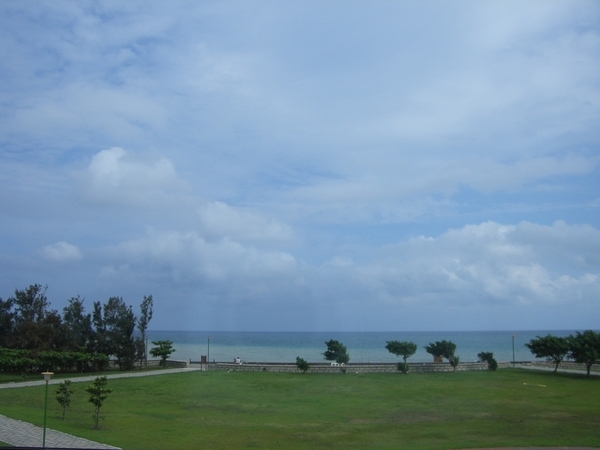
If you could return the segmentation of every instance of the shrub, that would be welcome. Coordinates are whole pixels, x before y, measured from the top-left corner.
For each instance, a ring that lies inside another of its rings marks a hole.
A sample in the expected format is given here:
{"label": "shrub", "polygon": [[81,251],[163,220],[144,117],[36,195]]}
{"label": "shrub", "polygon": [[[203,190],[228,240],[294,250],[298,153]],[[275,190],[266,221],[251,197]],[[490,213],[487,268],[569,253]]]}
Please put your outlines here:
{"label": "shrub", "polygon": [[488,363],[488,369],[493,371],[497,370],[498,366],[497,362],[493,356],[493,352],[481,352],[477,355],[479,360],[479,361]]}

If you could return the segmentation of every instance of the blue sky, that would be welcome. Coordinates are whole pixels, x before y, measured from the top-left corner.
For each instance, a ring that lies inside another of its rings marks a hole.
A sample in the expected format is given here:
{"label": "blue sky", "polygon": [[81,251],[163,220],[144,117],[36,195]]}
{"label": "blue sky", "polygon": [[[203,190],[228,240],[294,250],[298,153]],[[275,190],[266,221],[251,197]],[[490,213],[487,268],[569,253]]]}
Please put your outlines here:
{"label": "blue sky", "polygon": [[156,307],[151,329],[222,330],[432,330],[597,329],[600,310],[600,6],[596,1],[328,2],[314,1],[208,2],[26,2],[6,0],[0,3],[0,292],[3,299],[32,283],[47,284],[52,307],[61,311],[71,296],[85,296],[87,306],[117,295],[137,308],[144,295],[153,294]]}

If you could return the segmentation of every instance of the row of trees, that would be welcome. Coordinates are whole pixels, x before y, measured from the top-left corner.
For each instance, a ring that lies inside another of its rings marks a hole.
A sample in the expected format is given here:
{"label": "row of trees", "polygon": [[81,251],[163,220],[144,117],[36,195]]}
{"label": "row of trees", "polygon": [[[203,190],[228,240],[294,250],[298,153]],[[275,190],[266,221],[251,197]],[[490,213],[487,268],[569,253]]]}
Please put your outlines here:
{"label": "row of trees", "polygon": [[537,336],[528,343],[526,345],[537,358],[545,358],[555,364],[554,372],[556,372],[560,363],[565,359],[569,359],[586,366],[587,375],[589,376],[592,365],[600,361],[600,333],[589,330],[564,337],[558,337],[549,334],[543,337]]}
{"label": "row of trees", "polygon": [[[452,341],[443,340],[430,343],[429,345],[425,346],[426,351],[434,356],[434,359],[441,359],[445,357],[456,372],[460,360],[459,356],[455,354],[456,346]],[[410,341],[386,341],[386,349],[391,353],[403,358],[403,362],[398,363],[398,369],[405,374],[408,373],[409,365],[406,360],[417,352],[417,344]],[[345,371],[345,365],[349,362],[350,358],[347,347],[340,342],[334,339],[325,342],[327,349],[323,354],[325,359],[340,364],[342,371]],[[491,352],[481,352],[478,356],[480,360],[488,363],[490,369],[496,370],[497,364]],[[309,368],[309,364],[303,358],[297,357],[296,364],[299,370],[306,372]]]}
{"label": "row of trees", "polygon": [[[560,363],[566,358],[585,365],[588,376],[593,364],[600,362],[600,333],[590,330],[586,330],[567,337],[559,337],[548,334],[545,338],[538,336],[525,345],[538,358],[545,358],[555,364],[554,372],[556,372]],[[424,349],[437,360],[446,359],[456,372],[460,359],[456,352],[456,345],[451,341],[442,340],[430,343]],[[410,368],[407,359],[415,354],[417,350],[417,344],[411,341],[386,341],[385,349],[404,360],[398,364],[398,370],[406,374]],[[349,362],[350,358],[346,346],[336,340],[331,340],[324,342],[328,349],[322,354],[326,360],[334,361],[343,366]],[[479,352],[478,357],[479,361],[488,363],[489,370],[496,370],[498,366],[492,352]],[[296,361],[298,368],[304,372],[308,369],[308,363],[298,356]]]}
{"label": "row of trees", "polygon": [[[103,355],[116,359],[121,370],[132,369],[136,360],[143,362],[146,358],[146,331],[153,314],[153,296],[144,296],[140,306],[140,314],[136,317],[131,305],[127,305],[121,297],[110,297],[106,303],[94,302],[92,312],[87,313],[84,306],[84,299],[78,296],[70,299],[62,314],[52,309],[46,295],[47,286],[34,284],[23,290],[15,290],[14,295],[5,300],[0,299],[0,348],[4,349],[0,354],[0,371],[3,363],[15,365],[14,359],[19,357],[37,360],[46,352],[54,352],[72,354],[71,360],[86,360],[82,355]],[[6,349],[20,351],[20,353],[9,353]],[[136,337],[134,333],[137,326],[139,333]]]}
{"label": "row of trees", "polygon": [[[426,351],[434,356],[434,360],[446,358],[456,372],[461,357],[455,354],[456,349],[456,345],[451,341],[442,340],[431,343],[425,347]],[[386,341],[386,348],[390,353],[403,358],[402,362],[398,363],[398,370],[405,374],[408,373],[409,367],[407,359],[415,354],[417,350],[417,344],[411,341]],[[346,346],[336,340],[330,340],[325,342],[327,349],[323,354],[326,360],[335,362],[341,365],[342,371],[345,371],[345,365],[349,362],[350,358]],[[496,370],[498,366],[497,362],[494,358],[492,352],[482,352],[478,354],[479,361],[487,362],[490,370]],[[309,368],[309,363],[302,358],[296,357],[296,364],[298,369],[305,373]]]}
{"label": "row of trees", "polygon": [[[445,357],[456,372],[461,357],[455,354],[456,349],[456,345],[451,341],[442,340],[433,342],[425,346],[425,350],[434,357],[434,360],[441,360]],[[386,341],[386,349],[391,353],[403,358],[403,362],[398,364],[398,369],[405,374],[408,373],[409,365],[406,360],[417,352],[417,344],[411,341]]]}

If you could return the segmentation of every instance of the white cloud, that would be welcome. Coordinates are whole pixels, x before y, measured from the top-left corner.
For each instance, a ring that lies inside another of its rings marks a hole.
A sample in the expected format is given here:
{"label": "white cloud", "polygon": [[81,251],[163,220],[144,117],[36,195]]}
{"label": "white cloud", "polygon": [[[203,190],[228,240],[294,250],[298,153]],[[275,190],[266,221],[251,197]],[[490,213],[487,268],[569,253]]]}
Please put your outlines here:
{"label": "white cloud", "polygon": [[82,255],[78,247],[63,241],[61,241],[54,244],[45,246],[41,251],[44,258],[50,261],[55,262],[63,262],[76,261],[81,259]]}
{"label": "white cloud", "polygon": [[[366,221],[380,223],[403,222],[430,215],[441,215],[455,208],[455,200],[450,200],[462,188],[467,187],[482,194],[522,192],[524,188],[532,189],[544,183],[573,176],[589,175],[597,169],[600,161],[598,157],[569,154],[563,157],[524,158],[511,162],[499,162],[491,159],[473,158],[446,160],[442,157],[431,161],[412,161],[409,157],[406,163],[391,161],[388,165],[366,170],[364,174],[348,177],[327,178],[281,193],[281,201],[296,205],[297,211],[302,211],[326,222],[342,223]],[[365,161],[365,166],[372,164]]]}
{"label": "white cloud", "polygon": [[293,238],[293,233],[289,225],[266,217],[246,209],[233,207],[221,202],[216,201],[207,204],[200,209],[199,213],[201,234],[210,239],[216,239],[227,238],[235,241],[268,243],[273,242],[281,244],[291,242]]}
{"label": "white cloud", "polygon": [[[337,305],[380,328],[374,312],[378,307],[389,325],[408,303],[429,316],[432,307],[475,306],[481,308],[563,305],[578,298],[584,315],[594,316],[598,287],[598,158],[600,13],[598,2],[469,2],[431,6],[405,2],[349,5],[340,16],[338,4],[321,2],[271,3],[241,7],[227,2],[169,5],[132,2],[94,4],[50,2],[0,2],[0,98],[0,207],[4,265],[30,281],[63,266],[53,263],[81,258],[77,273],[101,274],[99,286],[137,291],[151,284],[165,298],[180,295],[182,307],[209,299],[253,306],[262,300],[287,311],[312,310],[327,327]],[[86,278],[66,271],[63,289]],[[270,317],[277,308],[256,308],[256,317]],[[25,265],[9,264],[18,255],[31,255]],[[80,250],[60,241],[66,236],[82,245]],[[12,290],[12,274],[3,274]],[[427,319],[414,327],[428,327]]]}
{"label": "white cloud", "polygon": [[173,164],[167,158],[162,158],[149,161],[138,158],[119,147],[114,147],[109,149],[101,151],[94,156],[86,170],[78,174],[78,179],[83,188],[83,195],[89,199],[95,201],[118,204],[129,204],[156,205],[156,202],[164,202],[170,193],[181,188],[183,184],[177,177]]}
{"label": "white cloud", "polygon": [[[210,283],[222,283],[229,284],[233,280],[239,280],[242,284],[260,280],[292,276],[296,270],[297,264],[293,256],[286,252],[265,250],[250,246],[246,246],[226,238],[211,242],[206,240],[194,232],[162,232],[150,231],[146,237],[121,243],[109,251],[109,258],[119,261],[130,271],[134,269],[141,273],[154,272],[160,277],[169,276],[172,280],[195,284]],[[110,273],[107,268],[104,273]],[[240,289],[241,285],[234,288]]]}
{"label": "white cloud", "polygon": [[[103,269],[103,276],[116,280],[143,278],[162,281],[175,291],[189,285],[195,286],[205,299],[216,293],[222,301],[275,302],[286,308],[294,308],[301,304],[308,308],[327,309],[337,305],[353,305],[371,318],[371,310],[395,312],[406,306],[421,308],[447,308],[476,306],[480,308],[562,307],[579,303],[590,304],[600,293],[600,263],[598,259],[600,230],[591,227],[571,226],[561,222],[548,226],[524,222],[514,225],[487,222],[449,230],[437,237],[419,237],[369,250],[369,260],[335,256],[320,266],[299,263],[292,254],[281,251],[271,251],[241,244],[226,238],[209,242],[194,232],[149,232],[146,237],[121,243],[106,254],[113,263]],[[586,262],[578,267],[569,262],[574,254]]]}
{"label": "white cloud", "polygon": [[[600,231],[591,227],[571,226],[558,222],[551,226],[545,226],[524,222],[517,225],[504,225],[493,222],[488,222],[447,231],[437,238],[415,238],[386,248],[377,263],[368,264],[360,269],[366,277],[380,282],[381,293],[399,300],[435,296],[438,302],[465,302],[474,304],[492,302],[512,303],[527,302],[543,304],[549,302],[572,302],[584,295],[588,299],[600,293],[600,261],[596,255],[600,250]],[[575,257],[581,261],[578,268],[571,262]]]}

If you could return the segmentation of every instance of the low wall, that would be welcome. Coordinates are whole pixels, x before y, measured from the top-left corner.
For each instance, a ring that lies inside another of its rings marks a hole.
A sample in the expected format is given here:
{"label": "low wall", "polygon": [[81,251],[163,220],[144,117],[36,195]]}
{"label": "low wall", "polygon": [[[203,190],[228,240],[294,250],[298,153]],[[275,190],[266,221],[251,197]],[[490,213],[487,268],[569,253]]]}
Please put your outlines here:
{"label": "low wall", "polygon": [[[296,373],[300,372],[294,363],[247,363],[241,364],[217,362],[210,364],[210,370],[242,371],[255,372],[279,372]],[[347,373],[398,373],[397,363],[351,363],[345,366]],[[454,368],[448,363],[409,363],[409,372],[415,373],[438,372],[453,372]],[[318,363],[310,364],[309,373],[329,373],[336,374],[342,372],[342,366],[331,366],[330,364]],[[480,362],[474,362],[470,363],[460,363],[457,371],[488,370],[488,364]],[[499,367],[510,367],[511,363],[499,363]]]}
{"label": "low wall", "polygon": [[[188,362],[180,360],[166,360],[166,366],[172,368],[184,368],[188,367]],[[148,360],[147,364],[143,364],[143,367],[160,367],[160,359],[154,359],[152,360]],[[109,369],[118,369],[118,365],[116,360],[109,360]],[[134,364],[134,368],[139,368],[141,363],[137,360]]]}
{"label": "low wall", "polygon": [[[564,361],[559,364],[559,370],[562,369],[570,370],[585,371],[587,370],[585,364],[582,364],[570,361]],[[534,361],[527,364],[536,367],[542,367],[554,369],[555,368],[555,364],[551,362],[541,361]],[[591,371],[600,371],[600,364],[593,364],[591,367]]]}

